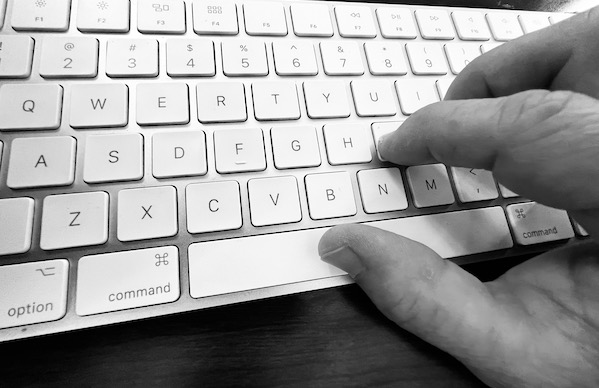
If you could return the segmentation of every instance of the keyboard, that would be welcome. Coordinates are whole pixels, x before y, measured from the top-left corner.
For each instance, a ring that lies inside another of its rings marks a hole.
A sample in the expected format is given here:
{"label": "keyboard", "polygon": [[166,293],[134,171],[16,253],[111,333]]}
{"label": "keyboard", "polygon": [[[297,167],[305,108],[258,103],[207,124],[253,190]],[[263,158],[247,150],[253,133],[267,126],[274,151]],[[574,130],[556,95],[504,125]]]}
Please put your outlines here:
{"label": "keyboard", "polygon": [[176,313],[347,284],[352,280],[343,272],[319,260],[316,247],[324,231],[337,224],[361,222],[399,233],[422,243],[460,264],[542,251],[583,237],[586,233],[565,212],[536,204],[498,184],[489,171],[433,165],[394,166],[380,159],[375,146],[381,136],[397,129],[410,114],[443,98],[454,77],[473,59],[505,42],[567,18],[569,14],[505,10],[312,1],[88,0],[0,0],[0,342]]}

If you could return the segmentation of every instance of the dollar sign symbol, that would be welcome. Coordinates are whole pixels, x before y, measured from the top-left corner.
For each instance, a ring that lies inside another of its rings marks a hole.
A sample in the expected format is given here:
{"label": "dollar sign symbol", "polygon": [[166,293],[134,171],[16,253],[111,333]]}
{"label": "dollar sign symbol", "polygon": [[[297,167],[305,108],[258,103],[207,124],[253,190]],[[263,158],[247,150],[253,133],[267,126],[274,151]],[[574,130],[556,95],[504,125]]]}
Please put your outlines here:
{"label": "dollar sign symbol", "polygon": [[189,52],[193,51],[193,47],[190,43],[188,46],[187,44],[187,51]]}

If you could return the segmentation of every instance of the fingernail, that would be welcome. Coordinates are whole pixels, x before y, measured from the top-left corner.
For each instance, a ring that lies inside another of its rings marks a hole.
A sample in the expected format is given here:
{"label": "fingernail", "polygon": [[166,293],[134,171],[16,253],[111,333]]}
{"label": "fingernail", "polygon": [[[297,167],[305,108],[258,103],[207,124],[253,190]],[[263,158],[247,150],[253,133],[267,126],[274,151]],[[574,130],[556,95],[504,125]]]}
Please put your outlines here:
{"label": "fingernail", "polygon": [[365,269],[358,255],[348,246],[345,245],[321,255],[321,260],[334,266],[348,273],[350,277],[354,278]]}

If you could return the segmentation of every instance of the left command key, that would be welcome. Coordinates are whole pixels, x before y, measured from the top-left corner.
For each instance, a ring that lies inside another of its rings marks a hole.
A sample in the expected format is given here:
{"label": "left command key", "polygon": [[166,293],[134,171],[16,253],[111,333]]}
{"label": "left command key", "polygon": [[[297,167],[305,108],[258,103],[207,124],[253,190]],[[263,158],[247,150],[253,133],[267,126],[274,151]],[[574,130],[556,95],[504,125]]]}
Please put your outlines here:
{"label": "left command key", "polygon": [[66,259],[53,260],[20,264],[0,266],[0,324],[0,328],[5,328],[57,320],[65,316],[67,299],[68,272],[69,264]]}

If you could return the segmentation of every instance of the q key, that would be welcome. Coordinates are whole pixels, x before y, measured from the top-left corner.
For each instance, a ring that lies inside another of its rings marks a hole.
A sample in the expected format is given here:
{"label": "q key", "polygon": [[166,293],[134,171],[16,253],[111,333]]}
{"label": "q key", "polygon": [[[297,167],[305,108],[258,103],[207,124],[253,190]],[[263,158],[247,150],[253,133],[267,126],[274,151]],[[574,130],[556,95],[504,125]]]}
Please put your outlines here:
{"label": "q key", "polygon": [[61,85],[51,84],[7,84],[0,87],[0,131],[45,130],[52,129],[56,129],[60,126],[63,91]]}

